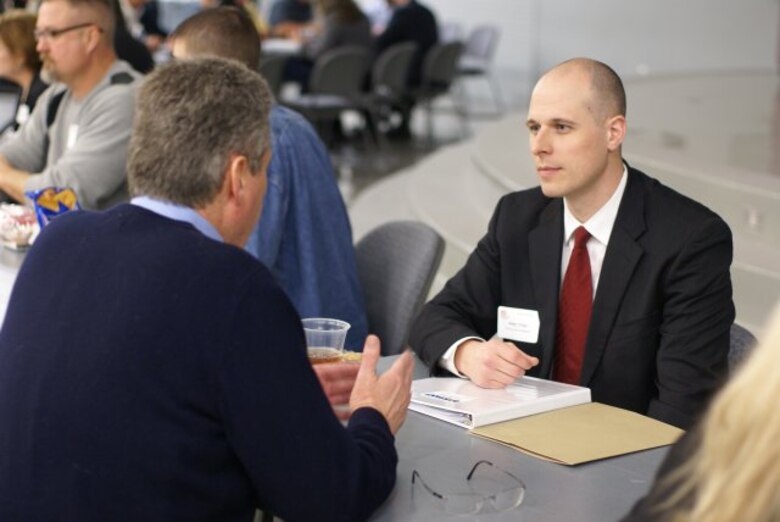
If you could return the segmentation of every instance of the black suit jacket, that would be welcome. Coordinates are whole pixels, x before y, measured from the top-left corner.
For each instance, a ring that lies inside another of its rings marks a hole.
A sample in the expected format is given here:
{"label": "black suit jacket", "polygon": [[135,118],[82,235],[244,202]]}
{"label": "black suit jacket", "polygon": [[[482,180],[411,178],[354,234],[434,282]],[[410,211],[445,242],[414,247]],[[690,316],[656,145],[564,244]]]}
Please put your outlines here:
{"label": "black suit jacket", "polygon": [[[580,384],[591,388],[593,400],[636,411],[680,427],[690,426],[726,373],[730,326],[735,318],[729,269],[732,257],[731,233],[724,221],[708,209],[630,167],[627,184],[608,245],[594,301]],[[539,311],[541,325],[537,344],[514,343],[526,353],[540,358],[540,364],[528,374],[548,378],[552,373],[563,238],[563,200],[546,198],[538,188],[505,195],[498,204],[487,231],[465,265],[448,283],[441,293],[425,306],[412,329],[410,344],[435,374],[439,371],[437,361],[452,343],[466,336],[493,337],[497,328],[497,307],[501,305]]]}

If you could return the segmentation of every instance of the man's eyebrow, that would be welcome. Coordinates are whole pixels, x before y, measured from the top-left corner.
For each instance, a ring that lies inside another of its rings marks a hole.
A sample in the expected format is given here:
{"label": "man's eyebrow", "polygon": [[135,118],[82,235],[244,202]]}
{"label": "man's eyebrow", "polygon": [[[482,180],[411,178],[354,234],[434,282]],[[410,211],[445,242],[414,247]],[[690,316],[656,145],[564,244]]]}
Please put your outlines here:
{"label": "man's eyebrow", "polygon": [[[565,124],[573,126],[576,125],[576,122],[572,120],[560,117],[550,118],[550,119],[546,120],[546,123],[555,125],[556,124]],[[526,122],[527,127],[534,124],[538,125],[541,123],[534,118],[529,118]]]}

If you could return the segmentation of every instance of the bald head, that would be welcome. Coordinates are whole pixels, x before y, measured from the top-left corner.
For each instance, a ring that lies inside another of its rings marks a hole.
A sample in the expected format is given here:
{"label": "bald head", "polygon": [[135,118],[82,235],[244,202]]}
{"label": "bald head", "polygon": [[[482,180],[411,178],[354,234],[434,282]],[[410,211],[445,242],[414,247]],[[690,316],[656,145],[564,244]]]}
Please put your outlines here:
{"label": "bald head", "polygon": [[553,67],[542,76],[537,85],[545,82],[556,81],[578,81],[588,85],[590,92],[588,98],[588,109],[598,121],[615,116],[626,116],[626,96],[622,81],[614,70],[602,62],[587,58],[573,58]]}

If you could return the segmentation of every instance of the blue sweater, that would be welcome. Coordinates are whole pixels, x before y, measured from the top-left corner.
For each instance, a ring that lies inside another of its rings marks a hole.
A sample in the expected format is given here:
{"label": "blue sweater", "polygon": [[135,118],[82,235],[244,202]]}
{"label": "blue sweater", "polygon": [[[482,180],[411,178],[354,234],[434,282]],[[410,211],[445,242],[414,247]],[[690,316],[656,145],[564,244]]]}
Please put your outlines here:
{"label": "blue sweater", "polygon": [[364,520],[387,496],[394,485],[397,457],[386,421],[376,410],[366,408],[356,411],[347,430],[336,419],[307,360],[298,316],[265,267],[244,251],[207,238],[189,224],[169,220],[139,207],[123,205],[103,213],[79,212],[57,218],[42,234],[19,271],[0,338],[0,519],[4,521],[251,521],[254,506],[265,507],[286,520]]}

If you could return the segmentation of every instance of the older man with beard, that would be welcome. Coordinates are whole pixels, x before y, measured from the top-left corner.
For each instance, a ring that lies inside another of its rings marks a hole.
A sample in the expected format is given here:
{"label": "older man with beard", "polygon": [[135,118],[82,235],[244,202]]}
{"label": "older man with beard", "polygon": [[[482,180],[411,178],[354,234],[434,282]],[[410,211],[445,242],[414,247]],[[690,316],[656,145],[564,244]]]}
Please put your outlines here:
{"label": "older man with beard", "polygon": [[114,15],[108,0],[43,0],[39,11],[35,33],[38,51],[42,56],[44,77],[53,84],[41,97],[31,117],[13,138],[0,146],[0,190],[15,201],[23,201],[27,192],[53,186],[74,189],[82,208],[104,208],[127,198],[125,165],[134,109],[134,93],[139,77],[127,63],[117,60],[112,44],[115,25]]}

